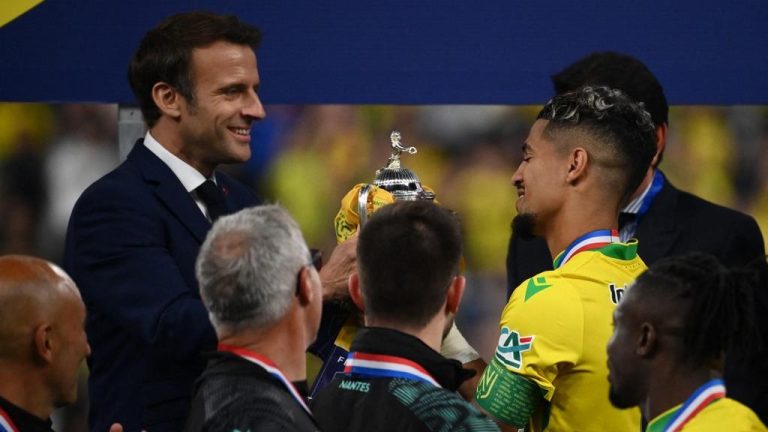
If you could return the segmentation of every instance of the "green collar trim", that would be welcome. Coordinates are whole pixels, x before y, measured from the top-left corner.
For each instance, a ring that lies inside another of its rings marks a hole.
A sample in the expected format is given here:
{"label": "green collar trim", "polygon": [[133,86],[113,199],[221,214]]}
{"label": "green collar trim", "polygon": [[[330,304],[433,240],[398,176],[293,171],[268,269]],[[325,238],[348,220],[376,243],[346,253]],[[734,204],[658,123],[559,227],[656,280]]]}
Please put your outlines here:
{"label": "green collar trim", "polygon": [[658,416],[648,423],[646,430],[646,432],[664,432],[669,424],[673,419],[678,410],[682,407],[681,403]]}
{"label": "green collar trim", "polygon": [[594,250],[603,254],[611,258],[628,261],[637,258],[637,253],[638,241],[633,239],[626,243],[613,243],[598,249]]}

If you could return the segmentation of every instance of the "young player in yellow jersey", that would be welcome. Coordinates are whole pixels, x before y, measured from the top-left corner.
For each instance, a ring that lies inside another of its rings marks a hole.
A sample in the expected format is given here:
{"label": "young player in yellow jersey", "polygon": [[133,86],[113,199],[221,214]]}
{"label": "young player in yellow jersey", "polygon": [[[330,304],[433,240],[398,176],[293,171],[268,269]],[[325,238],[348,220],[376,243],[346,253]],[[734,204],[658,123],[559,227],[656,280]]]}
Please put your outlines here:
{"label": "young player in yellow jersey", "polygon": [[[727,348],[732,348],[728,354],[742,354],[755,349],[753,299],[754,279],[727,271],[712,255],[690,254],[684,256],[662,259],[641,275],[614,313],[614,332],[608,346],[610,393],[611,402],[618,407],[641,406],[650,420],[647,432],[713,432],[717,431],[744,432],[768,430],[748,407],[726,396],[726,389],[721,379],[723,360]],[[766,264],[761,262],[762,281],[758,289],[764,289],[768,276]]]}
{"label": "young player in yellow jersey", "polygon": [[639,409],[620,410],[611,406],[607,394],[605,345],[610,337],[610,316],[626,288],[646,267],[636,253],[636,243],[619,243],[617,231],[619,209],[641,181],[656,151],[654,127],[649,114],[618,91],[600,87],[586,87],[576,92],[556,96],[542,109],[523,147],[523,161],[511,180],[518,189],[517,211],[513,227],[519,235],[538,235],[544,237],[555,262],[555,270],[541,273],[526,281],[516,290],[503,312],[498,346],[493,359],[485,370],[475,393],[476,402],[507,430],[598,431],[636,431],[640,429]]}

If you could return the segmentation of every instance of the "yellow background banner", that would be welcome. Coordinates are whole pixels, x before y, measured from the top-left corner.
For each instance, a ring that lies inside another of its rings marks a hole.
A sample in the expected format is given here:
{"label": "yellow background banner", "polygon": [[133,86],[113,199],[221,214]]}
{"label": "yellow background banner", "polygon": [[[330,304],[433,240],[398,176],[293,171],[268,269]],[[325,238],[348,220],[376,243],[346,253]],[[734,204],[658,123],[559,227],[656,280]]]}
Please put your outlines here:
{"label": "yellow background banner", "polygon": [[2,27],[11,21],[30,10],[39,4],[43,2],[43,0],[4,0],[0,2],[0,27]]}

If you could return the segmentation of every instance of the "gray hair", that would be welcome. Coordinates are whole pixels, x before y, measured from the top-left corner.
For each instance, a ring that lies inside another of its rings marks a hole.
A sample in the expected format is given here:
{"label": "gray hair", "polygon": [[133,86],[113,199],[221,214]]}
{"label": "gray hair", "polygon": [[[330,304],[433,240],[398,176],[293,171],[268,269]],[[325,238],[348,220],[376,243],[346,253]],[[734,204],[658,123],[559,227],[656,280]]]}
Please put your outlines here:
{"label": "gray hair", "polygon": [[207,236],[200,250],[196,264],[196,273],[202,298],[214,326],[218,331],[222,329],[235,330],[243,328],[263,328],[273,324],[286,314],[297,288],[299,272],[303,266],[310,265],[309,251],[297,224],[286,210],[277,205],[265,205],[246,209],[218,219]]}

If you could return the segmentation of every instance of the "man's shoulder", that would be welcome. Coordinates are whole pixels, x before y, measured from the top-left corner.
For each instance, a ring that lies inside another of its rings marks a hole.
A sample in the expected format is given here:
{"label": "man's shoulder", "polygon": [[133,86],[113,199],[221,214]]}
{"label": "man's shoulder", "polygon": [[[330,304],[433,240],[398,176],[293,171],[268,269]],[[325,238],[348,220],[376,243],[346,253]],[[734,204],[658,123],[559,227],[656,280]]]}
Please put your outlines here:
{"label": "man's shoulder", "polygon": [[370,430],[374,431],[389,430],[425,431],[432,430],[434,425],[446,425],[444,430],[469,431],[498,431],[496,424],[455,393],[425,382],[402,378],[368,379],[357,377],[336,377],[313,401],[312,408],[320,425],[329,430]]}
{"label": "man's shoulder", "polygon": [[206,408],[206,430],[236,430],[281,430],[272,426],[280,427],[284,430],[315,430],[310,419],[301,407],[281,385],[263,373],[254,373],[254,369],[230,363],[207,368],[199,382],[193,404],[201,402]]}
{"label": "man's shoulder", "polygon": [[718,431],[722,430],[741,431],[768,431],[766,427],[752,410],[748,407],[735,400],[728,398],[723,398],[709,405],[689,422],[683,429],[685,431]]}
{"label": "man's shoulder", "polygon": [[[510,299],[511,304],[514,300],[516,303],[535,304],[543,305],[554,302],[559,304],[563,298],[572,295],[572,285],[569,276],[556,269],[542,272],[535,275],[523,281],[516,289]],[[531,302],[534,298],[537,302]]]}
{"label": "man's shoulder", "polygon": [[678,190],[678,211],[685,212],[693,218],[704,219],[714,222],[724,222],[733,224],[737,224],[754,220],[751,216],[737,210],[726,207],[712,202],[686,191]]}
{"label": "man's shoulder", "polygon": [[389,384],[389,391],[397,401],[405,407],[419,420],[426,425],[443,424],[448,425],[447,430],[495,431],[499,429],[492,420],[480,412],[456,393],[424,382],[404,379],[394,379]]}

